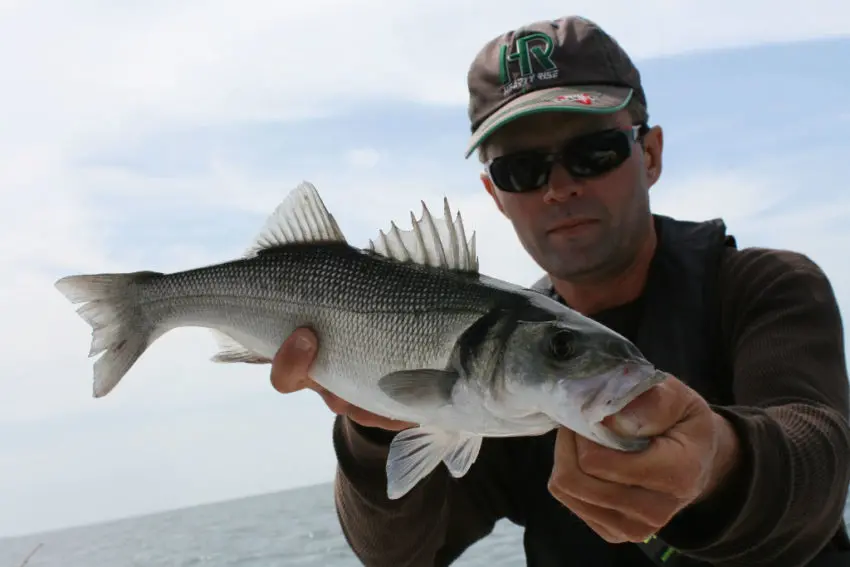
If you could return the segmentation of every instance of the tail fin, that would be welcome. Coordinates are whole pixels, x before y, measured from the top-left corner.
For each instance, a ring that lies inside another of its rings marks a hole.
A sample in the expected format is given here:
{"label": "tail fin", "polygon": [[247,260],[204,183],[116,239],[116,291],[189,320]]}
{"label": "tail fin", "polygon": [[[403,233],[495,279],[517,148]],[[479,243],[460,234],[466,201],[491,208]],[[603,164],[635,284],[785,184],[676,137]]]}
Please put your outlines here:
{"label": "tail fin", "polygon": [[145,318],[138,300],[138,285],[153,278],[162,277],[161,273],[145,271],[136,273],[114,274],[76,275],[62,278],[55,283],[55,287],[72,303],[85,303],[76,311],[92,328],[92,339],[89,357],[105,352],[94,364],[93,375],[93,394],[96,398],[106,396],[118,383],[145,351],[154,339],[155,328]]}

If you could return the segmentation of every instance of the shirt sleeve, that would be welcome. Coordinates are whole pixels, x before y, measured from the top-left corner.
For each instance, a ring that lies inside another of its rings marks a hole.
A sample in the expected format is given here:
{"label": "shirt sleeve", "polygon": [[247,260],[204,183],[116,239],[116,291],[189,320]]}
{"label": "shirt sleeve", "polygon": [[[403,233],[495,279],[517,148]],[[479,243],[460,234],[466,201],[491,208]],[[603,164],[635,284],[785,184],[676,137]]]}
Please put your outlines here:
{"label": "shirt sleeve", "polygon": [[334,424],[333,437],[338,464],[335,482],[335,503],[340,524],[347,542],[359,560],[368,567],[411,567],[448,565],[470,546],[490,533],[499,519],[513,515],[508,509],[509,494],[501,474],[509,474],[511,468],[504,465],[505,443],[498,439],[484,439],[478,459],[468,473],[460,479],[453,479],[441,465],[402,498],[391,501],[386,494],[386,460],[393,433],[363,427],[344,417],[337,417]]}
{"label": "shirt sleeve", "polygon": [[734,405],[712,408],[730,422],[740,439],[741,459],[723,486],[705,500],[683,511],[657,535],[683,553],[718,566],[803,566],[832,540],[846,544],[842,519],[850,473],[850,433],[848,429],[848,384],[841,317],[829,279],[810,259],[797,253],[752,249],[733,253],[722,271],[722,331],[731,360]]}

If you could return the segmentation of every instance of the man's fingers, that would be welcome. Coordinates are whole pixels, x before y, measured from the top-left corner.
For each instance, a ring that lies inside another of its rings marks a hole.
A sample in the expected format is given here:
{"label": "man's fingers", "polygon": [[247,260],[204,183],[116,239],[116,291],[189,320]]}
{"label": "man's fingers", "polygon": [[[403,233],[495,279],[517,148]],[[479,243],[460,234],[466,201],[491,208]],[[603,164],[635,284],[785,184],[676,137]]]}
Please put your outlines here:
{"label": "man's fingers", "polygon": [[349,406],[346,412],[347,416],[354,421],[365,427],[370,427],[384,429],[390,431],[400,431],[415,426],[415,424],[394,420],[379,416],[355,406]]}
{"label": "man's fingers", "polygon": [[415,426],[415,424],[402,421],[394,420],[377,415],[349,403],[336,396],[315,382],[310,380],[307,387],[317,392],[331,411],[336,414],[345,416],[365,427],[371,427],[383,429],[390,431],[400,431]]}
{"label": "man's fingers", "polygon": [[294,331],[283,343],[273,359],[270,378],[273,388],[282,393],[291,393],[310,386],[309,370],[314,359],[317,348],[317,338],[311,330],[303,328]]}
{"label": "man's fingers", "polygon": [[655,386],[641,395],[616,414],[605,419],[602,423],[618,434],[626,436],[653,436],[662,434],[686,418],[693,409],[694,403],[700,399],[695,392],[683,383],[670,375],[667,380]]}
{"label": "man's fingers", "polygon": [[311,380],[306,387],[315,391],[320,395],[325,403],[332,412],[339,415],[347,415],[352,407],[349,403],[334,395]]}
{"label": "man's fingers", "polygon": [[606,541],[609,543],[618,544],[627,542],[627,539],[621,535],[616,535],[610,530],[607,527],[592,520],[579,516],[590,528]]}
{"label": "man's fingers", "polygon": [[344,415],[365,426],[397,431],[408,428],[414,425],[405,422],[387,419],[356,407],[336,396],[311,379],[309,374],[318,346],[317,336],[309,329],[301,328],[295,330],[284,342],[278,350],[272,362],[270,378],[273,387],[280,393],[290,393],[307,388],[317,392],[331,411],[338,415]]}
{"label": "man's fingers", "polygon": [[[561,430],[556,441],[555,462],[549,481],[549,489],[555,498],[573,508],[572,504],[567,503],[581,502],[585,508],[615,510],[637,523],[660,526],[668,520],[672,511],[678,509],[678,500],[662,491],[658,492],[639,486],[634,482],[622,483],[614,482],[595,476],[598,472],[586,470],[582,458],[582,447],[592,443],[573,433]],[[620,456],[604,448],[599,448],[610,453],[613,460]]]}
{"label": "man's fingers", "polygon": [[[622,452],[609,449],[584,439],[577,439],[577,453],[581,468],[587,474],[617,486],[641,487],[653,494],[662,494],[676,502],[687,501],[693,497],[694,480],[699,478],[705,468],[705,463],[691,459],[683,459],[683,455],[694,454],[700,450],[693,439],[707,438],[711,431],[703,431],[700,423],[688,424],[687,430],[692,436],[678,435],[671,437],[660,436],[653,438],[650,447],[641,452]],[[666,503],[659,502],[659,511],[666,509]]]}
{"label": "man's fingers", "polygon": [[567,498],[564,504],[601,536],[607,541],[612,543],[633,542],[639,542],[644,540],[655,533],[660,528],[624,516],[620,511],[599,507],[577,499]]}

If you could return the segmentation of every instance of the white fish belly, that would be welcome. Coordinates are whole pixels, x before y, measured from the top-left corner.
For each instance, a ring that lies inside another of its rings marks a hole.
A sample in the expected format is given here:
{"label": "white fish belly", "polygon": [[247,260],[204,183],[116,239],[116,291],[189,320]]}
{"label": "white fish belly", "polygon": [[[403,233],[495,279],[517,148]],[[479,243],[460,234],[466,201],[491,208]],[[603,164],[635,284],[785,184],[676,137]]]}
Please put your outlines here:
{"label": "white fish belly", "polygon": [[283,300],[243,298],[209,295],[165,303],[152,303],[145,308],[152,321],[163,332],[172,328],[192,326],[215,329],[225,333],[250,350],[267,358],[273,358],[282,343],[297,327],[306,326],[312,328],[318,336],[320,347],[311,371],[312,378],[325,388],[352,404],[372,412],[399,419],[410,419],[418,415],[413,410],[395,402],[381,392],[377,385],[379,379],[390,372],[427,368],[443,369],[447,366],[458,337],[482,315],[474,312],[438,311],[419,313],[398,313],[388,312],[366,313],[314,306]]}

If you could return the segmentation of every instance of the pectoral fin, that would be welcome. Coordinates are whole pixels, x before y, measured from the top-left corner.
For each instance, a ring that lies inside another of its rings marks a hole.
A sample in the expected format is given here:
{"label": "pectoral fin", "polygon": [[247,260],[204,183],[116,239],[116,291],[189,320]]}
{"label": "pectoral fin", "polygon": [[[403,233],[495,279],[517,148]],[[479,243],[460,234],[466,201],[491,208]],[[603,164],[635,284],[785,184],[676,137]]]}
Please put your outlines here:
{"label": "pectoral fin", "polygon": [[437,467],[441,461],[445,463],[451,475],[456,478],[464,476],[477,458],[482,441],[481,437],[458,433],[448,432],[432,427],[424,426],[405,430],[396,435],[391,443],[386,467],[387,479],[387,494],[390,499],[398,499],[406,494]]}
{"label": "pectoral fin", "polygon": [[394,372],[386,375],[379,379],[378,386],[384,393],[397,402],[412,408],[433,408],[442,406],[450,402],[453,389],[459,377],[457,373],[453,371],[433,369],[418,369]]}

